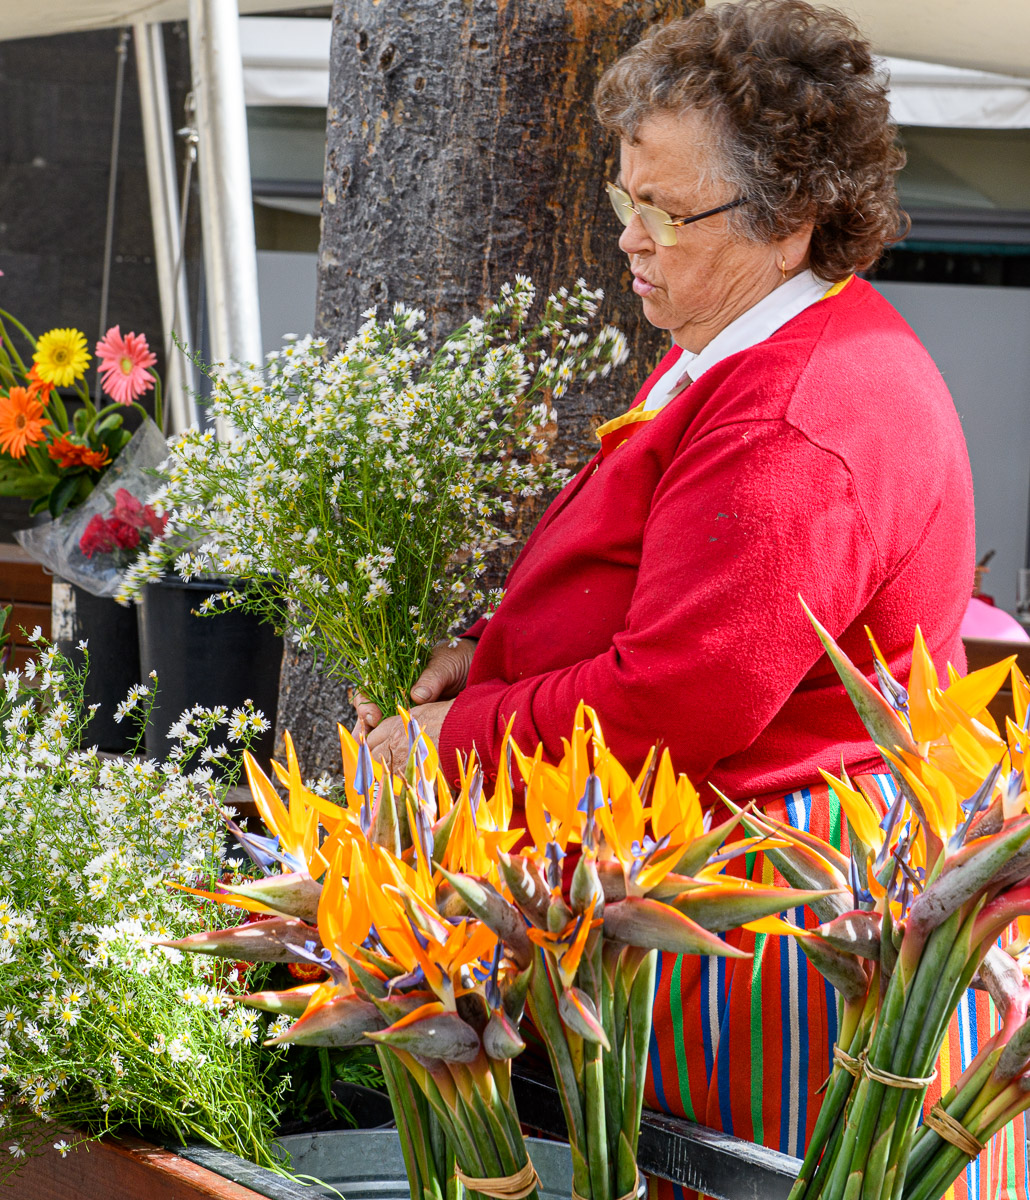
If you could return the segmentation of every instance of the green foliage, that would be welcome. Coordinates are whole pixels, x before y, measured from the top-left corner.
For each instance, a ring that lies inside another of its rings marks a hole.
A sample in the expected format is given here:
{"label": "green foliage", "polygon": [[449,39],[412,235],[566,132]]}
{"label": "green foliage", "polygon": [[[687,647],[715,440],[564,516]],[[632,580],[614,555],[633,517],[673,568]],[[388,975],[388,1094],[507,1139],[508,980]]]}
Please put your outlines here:
{"label": "green foliage", "polygon": [[[267,723],[255,712],[194,709],[180,721],[180,739],[166,763],[102,757],[88,746],[88,714],[82,703],[83,678],[54,649],[40,642],[38,660],[5,676],[0,715],[0,1151],[0,1182],[15,1173],[21,1158],[53,1144],[66,1153],[68,1136],[93,1135],[127,1126],[150,1128],[165,1139],[203,1140],[272,1166],[271,1133],[279,1094],[264,1081],[267,1060],[255,1057],[250,1046],[262,1029],[253,1014],[232,1004],[232,991],[243,987],[237,971],[215,976],[210,963],[159,947],[157,940],[207,929],[211,907],[165,885],[166,880],[207,887],[225,871],[221,801],[233,774],[229,750],[205,745],[224,724],[244,741]],[[136,687],[119,711],[146,719],[154,698],[151,687]],[[199,750],[203,766],[187,774],[183,764]],[[215,762],[228,768],[217,782],[211,770]]]}

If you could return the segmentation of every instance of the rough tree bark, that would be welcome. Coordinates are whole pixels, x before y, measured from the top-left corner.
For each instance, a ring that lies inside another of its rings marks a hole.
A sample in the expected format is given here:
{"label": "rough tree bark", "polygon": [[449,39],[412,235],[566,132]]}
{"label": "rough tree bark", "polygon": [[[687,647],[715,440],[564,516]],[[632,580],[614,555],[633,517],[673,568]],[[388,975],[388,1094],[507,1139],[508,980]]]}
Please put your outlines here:
{"label": "rough tree bark", "polygon": [[[543,294],[582,276],[606,291],[605,317],[621,326],[629,339],[630,361],[612,377],[562,399],[554,455],[573,470],[594,452],[596,426],[624,409],[663,349],[663,336],[643,321],[616,238],[618,227],[602,185],[617,172],[617,148],[597,124],[590,105],[601,71],[654,24],[688,13],[698,0],[362,0],[335,0],[318,302],[318,327],[334,346],[354,332],[366,307],[401,300],[426,308],[431,332],[446,332],[475,312],[516,272],[529,274]],[[286,651],[277,726],[292,731],[306,770],[336,769],[335,724],[349,716],[344,688],[313,673],[304,657]],[[518,512],[513,532],[521,542],[540,511],[534,504]]]}

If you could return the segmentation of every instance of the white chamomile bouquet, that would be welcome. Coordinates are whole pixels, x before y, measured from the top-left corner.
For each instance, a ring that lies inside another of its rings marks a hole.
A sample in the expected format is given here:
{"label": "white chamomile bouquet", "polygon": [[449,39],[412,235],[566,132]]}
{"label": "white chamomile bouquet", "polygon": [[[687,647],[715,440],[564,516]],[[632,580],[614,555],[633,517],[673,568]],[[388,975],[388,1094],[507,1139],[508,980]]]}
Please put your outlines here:
{"label": "white chamomile bouquet", "polygon": [[305,337],[270,355],[264,368],[237,368],[217,373],[211,413],[234,433],[224,442],[208,431],[189,430],[172,442],[164,486],[151,497],[152,506],[168,520],[163,532],[127,572],[120,598],[127,601],[173,565],[185,580],[200,574],[231,577],[233,585],[208,605],[215,611],[238,604],[257,612],[321,658],[324,669],[355,682],[387,713],[404,703],[435,642],[460,630],[470,614],[498,600],[479,586],[489,551],[507,539],[502,526],[517,497],[533,497],[564,482],[565,472],[547,460],[556,420],[553,404],[578,376],[590,382],[627,358],[626,338],[610,325],[589,333],[602,294],[582,282],[549,297],[535,320],[531,317],[535,292],[530,280],[518,276],[488,309],[430,349],[421,311],[397,304],[386,318],[369,311],[364,324],[338,355],[327,357],[324,341]]}
{"label": "white chamomile bouquet", "polygon": [[[155,940],[211,928],[211,914],[192,896],[166,887],[165,879],[203,887],[234,869],[225,859],[224,790],[211,768],[226,765],[231,752],[210,742],[225,727],[245,743],[267,723],[250,705],[236,713],[194,708],[180,723],[181,738],[166,763],[105,757],[79,746],[88,740],[88,712],[82,708],[82,676],[35,632],[39,658],[4,676],[0,698],[0,1183],[10,1176],[23,1158],[54,1145],[63,1155],[80,1139],[129,1124],[174,1140],[204,1140],[271,1166],[271,1133],[276,1097],[261,1086],[261,1066],[248,1046],[260,1033],[253,1014],[230,1003],[234,992],[243,992],[239,967],[213,972],[208,963],[155,945]],[[147,717],[153,688],[136,687],[119,711]],[[204,763],[190,772],[185,764],[199,750]]]}

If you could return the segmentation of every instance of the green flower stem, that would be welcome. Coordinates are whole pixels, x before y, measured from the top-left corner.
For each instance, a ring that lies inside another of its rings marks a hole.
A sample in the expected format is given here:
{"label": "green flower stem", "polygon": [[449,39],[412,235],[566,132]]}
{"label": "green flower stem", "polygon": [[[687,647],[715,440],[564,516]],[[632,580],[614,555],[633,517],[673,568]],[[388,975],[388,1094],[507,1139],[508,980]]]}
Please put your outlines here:
{"label": "green flower stem", "polygon": [[636,1156],[645,1077],[657,952],[606,943],[599,931],[590,935],[574,984],[593,1002],[611,1047],[610,1052],[567,1029],[559,1016],[556,998],[558,987],[557,967],[548,953],[534,959],[527,1002],[533,1020],[544,1038],[566,1117],[573,1162],[573,1185],[578,1195],[594,1200],[611,1200],[632,1193],[638,1180]]}
{"label": "green flower stem", "polygon": [[[971,1161],[966,1153],[941,1139],[939,1152],[931,1160],[925,1172],[920,1175],[910,1174],[902,1194],[904,1200],[938,1200]],[[978,1120],[968,1119],[964,1123],[968,1131],[984,1144],[1022,1112],[1030,1108],[1030,1092],[1024,1092],[1017,1082],[1010,1083],[994,1101],[982,1109]]]}
{"label": "green flower stem", "polygon": [[496,1062],[486,1058],[487,1070],[491,1073],[492,1093],[492,1103],[501,1120],[502,1128],[510,1151],[513,1172],[522,1169],[529,1160],[529,1154],[522,1131],[517,1111],[511,1095],[510,1085],[503,1091],[497,1087],[497,1077],[506,1071],[510,1078],[511,1060]]}
{"label": "green flower stem", "polygon": [[604,1098],[608,1157],[615,1175],[615,1192],[621,1194],[618,1187],[619,1171],[619,1149],[623,1120],[624,1083],[626,1067],[624,1043],[616,1031],[614,1015],[614,986],[612,977],[604,957],[604,944],[602,944],[601,1004],[599,1009],[602,1025],[608,1035],[612,1050],[602,1056]]}
{"label": "green flower stem", "polygon": [[[548,968],[548,963],[543,951],[539,951],[533,961],[527,1004],[534,1024],[545,1040],[568,1128],[570,1143],[579,1149],[585,1145],[585,1131],[578,1096],[578,1080],[563,1025],[559,1016]],[[585,1196],[586,1180],[582,1179],[576,1190]]]}
{"label": "green flower stem", "polygon": [[154,383],[154,421],[161,433],[165,434],[164,422],[163,399],[163,391],[161,377],[152,369],[148,369],[148,373],[151,377]]}
{"label": "green flower stem", "polygon": [[587,1132],[587,1151],[591,1182],[591,1200],[604,1200],[611,1195],[611,1186],[608,1155],[609,1151],[605,1115],[603,1068],[601,1060],[603,1049],[597,1042],[589,1042],[584,1044],[584,1104]]}
{"label": "green flower stem", "polygon": [[[583,1082],[582,1091],[587,1137],[587,1157],[591,1179],[591,1200],[605,1200],[612,1196],[610,1164],[611,1149],[608,1126],[608,1101],[605,1090],[604,1049],[598,1042],[583,1041]],[[589,997],[599,1015],[603,1013],[603,972],[602,949],[603,939],[600,930],[595,930],[589,935],[577,975],[577,983]],[[612,1043],[611,1058],[617,1053],[617,1047]],[[612,1029],[609,1033],[609,1042],[614,1032]]]}
{"label": "green flower stem", "polygon": [[33,473],[44,478],[51,476],[56,483],[59,476],[56,466],[40,444],[38,445],[27,445],[26,450],[26,457],[32,466]]}
{"label": "green flower stem", "polygon": [[[466,1064],[450,1063],[449,1067],[461,1102],[469,1116],[469,1122],[476,1134],[476,1143],[480,1165],[484,1168],[475,1173],[499,1177],[511,1174],[516,1170],[514,1151],[508,1144],[504,1129],[494,1106],[488,1103],[478,1082],[491,1078],[488,1072],[481,1070],[474,1075]],[[469,1175],[473,1172],[463,1167]]]}
{"label": "green flower stem", "polygon": [[[960,1083],[953,1086],[941,1101],[941,1108],[950,1116],[963,1124],[975,1101],[992,1086],[992,1073],[1003,1051],[1003,1045],[994,1044],[988,1055],[982,1058],[973,1074],[966,1073]],[[945,1141],[931,1127],[924,1123],[917,1129],[908,1166],[908,1173],[913,1178],[920,1178],[924,1173],[930,1161]],[[993,1085],[999,1092],[1005,1084],[993,1080]]]}
{"label": "green flower stem", "polygon": [[[931,994],[917,973],[914,979],[903,977],[901,958],[892,978],[902,999],[903,1011],[897,1015],[894,1024],[884,1022],[882,1039],[874,1038],[868,1057],[872,1065],[898,1075],[908,1075],[911,1062],[911,1039],[915,1036],[916,1024],[924,1015]],[[861,1200],[878,1200],[888,1164],[888,1158],[894,1132],[894,1120],[900,1100],[900,1090],[869,1080],[876,1085],[876,1109],[864,1123],[864,1128],[856,1144],[852,1165],[852,1179],[859,1170],[862,1177]],[[861,1110],[861,1116],[866,1117],[865,1110]],[[871,1127],[872,1133],[864,1133]]]}
{"label": "green flower stem", "polygon": [[18,367],[21,376],[26,376],[28,371],[5,327],[4,322],[9,322],[17,328],[35,352],[36,341],[23,324],[5,310],[0,310],[0,338],[10,358]]}
{"label": "green flower stem", "polygon": [[[405,1051],[388,1051],[395,1057],[398,1069],[407,1075],[409,1085],[416,1085],[433,1115],[433,1121],[444,1133],[454,1155],[445,1175],[441,1175],[450,1196],[450,1179],[455,1158],[467,1175],[498,1178],[514,1174],[528,1163],[529,1157],[515,1111],[510,1085],[510,1063],[493,1064],[484,1055],[471,1064],[439,1063],[432,1067],[422,1064]],[[538,1200],[535,1189],[526,1200]],[[498,1087],[498,1079],[503,1081],[504,1087]],[[434,1188],[433,1195],[441,1194]]]}
{"label": "green flower stem", "polygon": [[627,947],[626,966],[638,959],[630,987],[625,1035],[621,1051],[623,1066],[622,1118],[617,1159],[617,1195],[625,1195],[632,1189],[637,1178],[637,1155],[650,1034],[658,951],[644,951]]}
{"label": "green flower stem", "polygon": [[150,420],[150,416],[140,404],[134,401],[127,406],[117,402],[108,405],[98,410],[94,409],[83,430],[83,437],[89,436],[95,427],[99,423],[108,415],[115,413],[123,413],[130,408],[136,409],[145,421]]}
{"label": "green flower stem", "polygon": [[850,1091],[845,1097],[845,1103],[838,1109],[833,1127],[827,1140],[822,1157],[816,1166],[807,1190],[804,1194],[819,1197],[824,1194],[825,1184],[833,1170],[844,1136],[847,1112],[846,1101]]}
{"label": "green flower stem", "polygon": [[521,1170],[529,1159],[529,1153],[526,1147],[517,1110],[511,1088],[511,1060],[499,1061],[485,1058],[486,1069],[491,1073],[493,1085],[493,1094],[498,1111],[504,1123],[508,1143],[512,1148],[514,1156],[514,1170]]}
{"label": "green flower stem", "polygon": [[[871,1066],[896,1074],[907,1074],[911,1060],[913,1040],[917,1037],[926,1005],[954,943],[960,915],[954,914],[925,940],[919,930],[907,929],[867,1054]],[[856,1102],[856,1136],[849,1148],[847,1131],[843,1150],[848,1171],[847,1198],[877,1200],[886,1170],[899,1092],[867,1076],[861,1081]]]}
{"label": "green flower stem", "polygon": [[[819,1182],[827,1176],[842,1141],[845,1106],[859,1082],[835,1060],[831,1073],[830,1080],[801,1168],[788,1200],[800,1200],[807,1195],[820,1196]],[[879,989],[879,966],[873,970],[868,990],[863,1000],[844,1005],[838,1041],[842,1050],[855,1059],[866,1050],[870,1032],[876,1012]]]}
{"label": "green flower stem", "polygon": [[549,957],[539,950],[533,961],[527,1004],[534,1024],[544,1039],[565,1117],[573,1162],[573,1185],[580,1196],[587,1197],[590,1193],[590,1177],[586,1154],[587,1146],[586,1131],[578,1078],[565,1028],[560,1018],[548,968]]}
{"label": "green flower stem", "polygon": [[[975,906],[957,940],[954,956],[958,963],[951,963],[940,983],[933,1007],[929,1013],[916,1050],[913,1070],[924,1075],[930,1073],[938,1059],[949,1024],[979,965],[982,956],[978,953],[970,957],[968,936],[979,906]],[[910,1169],[909,1161],[917,1126],[925,1095],[925,1090],[906,1092],[900,1101],[895,1128],[895,1141],[891,1148],[890,1164],[884,1182],[883,1197],[900,1200],[905,1180]],[[961,969],[957,980],[953,980],[954,968],[957,964]]]}
{"label": "green flower stem", "polygon": [[[897,1075],[923,1077],[931,1071],[941,1046],[938,1035],[942,1019],[946,1023],[954,1007],[955,993],[968,963],[973,913],[958,911],[934,931],[923,946],[893,1054],[886,1069]],[[875,1138],[866,1168],[862,1200],[879,1200],[892,1194],[894,1178],[898,1171],[903,1144],[910,1144],[909,1129],[922,1105],[925,1089],[903,1089],[888,1086],[881,1106]]]}
{"label": "green flower stem", "polygon": [[615,1034],[615,1044],[621,1047],[625,1044],[627,1022],[630,999],[630,993],[636,969],[634,965],[640,953],[636,948],[605,940],[603,952],[606,958],[605,968],[611,979],[613,1019]]}
{"label": "green flower stem", "polygon": [[411,1064],[417,1065],[410,1055],[402,1051],[399,1056],[413,1073],[442,1124],[454,1148],[456,1160],[465,1162],[466,1174],[486,1174],[476,1139],[476,1124],[465,1106],[460,1100],[453,1078],[442,1064],[434,1070],[422,1069],[414,1071]]}
{"label": "green flower stem", "polygon": [[[871,1142],[884,1088],[864,1074],[859,1081],[852,1110],[858,1117],[847,1124],[841,1146],[826,1188],[826,1195],[852,1200],[857,1200],[862,1184],[862,1167]],[[896,969],[888,985],[878,1025],[871,1044],[874,1049],[881,1042],[881,1059],[887,1056],[882,1048],[888,1044],[892,1050],[905,998],[898,971]],[[856,1172],[852,1168],[852,1162],[860,1164]]]}
{"label": "green flower stem", "polygon": [[394,1111],[404,1119],[397,1121],[408,1178],[411,1197],[443,1198],[444,1192],[436,1160],[432,1153],[431,1123],[433,1119],[426,1100],[414,1091],[410,1077],[391,1051],[383,1047],[377,1047],[377,1053]]}

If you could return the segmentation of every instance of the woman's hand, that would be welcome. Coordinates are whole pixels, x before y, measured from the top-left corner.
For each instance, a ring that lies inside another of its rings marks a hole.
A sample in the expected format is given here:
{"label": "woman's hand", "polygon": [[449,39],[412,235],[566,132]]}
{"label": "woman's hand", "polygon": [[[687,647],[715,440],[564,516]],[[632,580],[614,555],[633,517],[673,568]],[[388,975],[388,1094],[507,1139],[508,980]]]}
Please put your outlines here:
{"label": "woman's hand", "polygon": [[[411,699],[419,706],[438,700],[451,700],[464,688],[476,643],[474,639],[460,639],[453,645],[447,642],[438,643],[433,650],[428,664],[412,688]],[[367,700],[359,693],[354,697],[354,705],[358,719],[355,734],[364,726],[365,731],[375,729],[382,720],[382,714],[377,705]]]}
{"label": "woman's hand", "polygon": [[[383,762],[394,771],[402,772],[409,756],[408,734],[403,721],[398,715],[381,721],[368,735],[367,744],[373,758]],[[450,699],[420,705],[411,709],[411,716],[417,720],[424,736],[437,746],[442,725],[454,700]]]}

